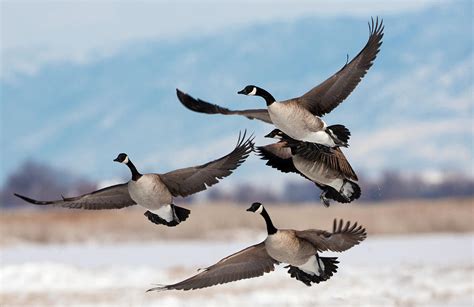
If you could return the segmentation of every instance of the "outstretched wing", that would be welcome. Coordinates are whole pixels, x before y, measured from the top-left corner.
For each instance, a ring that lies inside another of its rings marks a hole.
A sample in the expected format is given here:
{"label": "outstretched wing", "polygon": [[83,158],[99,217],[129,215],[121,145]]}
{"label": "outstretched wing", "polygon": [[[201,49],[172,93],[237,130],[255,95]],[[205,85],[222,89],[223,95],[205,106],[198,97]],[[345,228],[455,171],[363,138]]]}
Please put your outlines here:
{"label": "outstretched wing", "polygon": [[311,230],[296,231],[295,233],[298,238],[303,239],[313,244],[318,251],[326,251],[328,250],[336,252],[342,252],[362,242],[367,236],[366,230],[361,226],[357,226],[357,222],[351,226],[349,220],[345,225],[342,219],[338,222],[335,218],[333,225],[333,233],[326,232],[328,231],[309,229]]}
{"label": "outstretched wing", "polygon": [[291,149],[285,146],[286,143],[282,142],[278,142],[276,143],[257,147],[256,152],[260,156],[262,160],[267,160],[266,165],[270,166],[282,172],[287,173],[291,172],[301,174],[295,167],[292,161]]}
{"label": "outstretched wing", "polygon": [[82,196],[68,198],[64,197],[60,200],[48,201],[40,201],[15,193],[14,195],[30,203],[37,205],[49,205],[77,209],[95,210],[106,209],[118,209],[134,205],[136,204],[131,198],[128,191],[127,183],[124,183],[104,188],[88,194],[80,195]]}
{"label": "outstretched wing", "polygon": [[340,104],[345,99],[346,99],[359,83],[373,63],[378,53],[382,42],[384,26],[382,19],[379,23],[378,17],[374,23],[373,18],[369,27],[370,35],[367,43],[357,56],[344,66],[335,74],[296,100],[303,106],[316,116],[322,116],[330,112]]}
{"label": "outstretched wing", "polygon": [[210,114],[237,115],[241,115],[253,120],[254,119],[260,120],[270,124],[272,124],[269,114],[267,109],[259,109],[237,110],[231,110],[227,108],[201,100],[202,99],[196,99],[189,95],[177,89],[177,95],[179,100],[184,106],[193,111],[201,113]]}
{"label": "outstretched wing", "polygon": [[270,257],[266,250],[263,242],[259,244],[254,245],[236,253],[224,258],[215,264],[205,269],[201,272],[183,281],[170,285],[155,287],[147,291],[164,290],[190,290],[203,288],[244,279],[257,277],[274,270],[275,264],[279,264],[279,262]]}
{"label": "outstretched wing", "polygon": [[202,165],[180,169],[159,175],[164,184],[165,184],[173,196],[180,196],[184,197],[204,190],[209,187],[219,182],[219,179],[229,176],[232,172],[234,170],[243,163],[253,149],[253,137],[251,136],[245,140],[246,133],[241,137],[240,133],[236,148],[230,153],[225,156]]}

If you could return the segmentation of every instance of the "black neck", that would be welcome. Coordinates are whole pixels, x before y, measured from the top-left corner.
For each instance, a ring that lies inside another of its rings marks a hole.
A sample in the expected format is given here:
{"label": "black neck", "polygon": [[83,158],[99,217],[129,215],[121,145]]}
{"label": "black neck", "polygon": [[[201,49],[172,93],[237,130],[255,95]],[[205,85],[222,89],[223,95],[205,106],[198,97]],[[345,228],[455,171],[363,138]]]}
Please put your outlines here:
{"label": "black neck", "polygon": [[261,214],[265,220],[267,228],[267,231],[268,235],[272,235],[276,233],[277,231],[277,230],[274,226],[272,222],[270,217],[265,208],[263,208],[263,210],[261,213]]}
{"label": "black neck", "polygon": [[133,163],[129,160],[126,164],[128,166],[131,171],[132,175],[132,180],[135,181],[136,181],[143,175],[139,173]]}
{"label": "black neck", "polygon": [[257,90],[255,95],[264,98],[266,102],[266,105],[269,106],[273,103],[275,102],[275,100],[273,96],[270,93],[263,89],[262,88],[256,87]]}

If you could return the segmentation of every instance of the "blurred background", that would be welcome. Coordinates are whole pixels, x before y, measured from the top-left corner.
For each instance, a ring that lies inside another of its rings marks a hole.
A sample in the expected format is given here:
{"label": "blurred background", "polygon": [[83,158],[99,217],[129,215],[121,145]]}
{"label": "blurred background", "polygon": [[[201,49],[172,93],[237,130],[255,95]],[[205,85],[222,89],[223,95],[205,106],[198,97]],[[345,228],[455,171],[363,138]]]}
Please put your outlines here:
{"label": "blurred background", "polygon": [[[0,245],[1,251],[0,306],[102,305],[221,306],[263,305],[268,306],[360,305],[387,306],[472,306],[474,302],[474,240],[473,1],[436,1],[223,1],[96,1],[0,1],[1,16],[0,109]],[[40,199],[58,199],[60,195],[73,196],[130,179],[129,169],[112,161],[121,152],[127,152],[141,172],[162,172],[207,162],[228,153],[234,146],[240,130],[255,132],[257,146],[271,142],[262,137],[273,129],[270,125],[238,117],[198,114],[185,109],[176,98],[176,88],[208,101],[235,109],[264,108],[263,101],[235,94],[247,84],[256,84],[270,91],[278,101],[299,96],[337,71],[363,48],[369,35],[367,23],[373,15],[384,19],[385,29],[383,44],[373,67],[348,99],[324,118],[328,124],[344,123],[352,132],[350,147],[343,150],[361,180],[362,198],[349,205],[335,203],[324,209],[315,186],[294,174],[281,174],[253,155],[231,175],[209,190],[175,202],[193,210],[190,219],[174,229],[149,224],[140,208],[95,212],[33,207],[13,197],[14,192]],[[325,283],[309,288],[290,278],[283,268],[261,278],[193,292],[143,293],[154,283],[173,283],[227,255],[265,238],[264,220],[245,211],[252,201],[263,201],[278,227],[330,229],[335,216],[365,224],[369,234],[367,241],[341,255],[340,271]]]}

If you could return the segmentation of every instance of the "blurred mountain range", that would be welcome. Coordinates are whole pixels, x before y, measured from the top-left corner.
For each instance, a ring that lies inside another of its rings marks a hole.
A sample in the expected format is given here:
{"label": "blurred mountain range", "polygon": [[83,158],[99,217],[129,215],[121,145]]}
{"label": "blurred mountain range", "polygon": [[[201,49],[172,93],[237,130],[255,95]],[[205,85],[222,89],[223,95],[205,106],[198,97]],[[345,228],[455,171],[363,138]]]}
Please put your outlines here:
{"label": "blurred mountain range", "polygon": [[[0,207],[35,208],[14,196],[13,193],[18,193],[41,200],[49,200],[58,199],[62,196],[70,197],[88,193],[102,187],[88,180],[67,172],[33,161],[27,161],[14,173],[9,176],[0,191]],[[406,176],[398,172],[391,171],[382,173],[378,178],[369,179],[364,176],[361,177],[359,183],[362,190],[361,200],[367,202],[375,202],[405,199],[474,198],[474,178],[460,175],[453,175],[445,176],[437,181],[428,181],[418,175]],[[177,201],[181,203],[199,201],[203,202],[213,201],[239,203],[247,204],[255,201],[287,203],[300,203],[309,202],[317,204],[319,200],[320,190],[312,183],[306,180],[296,181],[287,180],[277,192],[269,187],[258,187],[251,183],[237,183],[230,189],[224,189],[217,185],[201,193]]]}
{"label": "blurred mountain range", "polygon": [[[260,108],[265,105],[260,99],[240,96],[235,93],[249,83],[267,88],[278,99],[290,98],[302,94],[335,72],[364,46],[368,36],[367,21],[371,18],[333,16],[324,18],[303,18],[282,22],[274,21],[207,35],[154,41],[137,41],[122,48],[120,52],[85,63],[59,62],[47,65],[32,75],[20,74],[1,79],[1,150],[2,160],[1,184],[6,185],[6,178],[30,159],[88,178],[93,182],[128,177],[128,170],[123,166],[111,162],[119,152],[127,152],[141,171],[164,172],[174,168],[203,163],[226,154],[234,146],[239,130],[247,129],[257,134],[256,143],[269,143],[261,135],[271,130],[271,126],[241,118],[210,116],[190,112],[177,101],[174,91],[177,87],[197,97],[233,108]],[[458,173],[471,178],[473,174],[473,74],[472,3],[468,1],[454,1],[455,5],[448,5],[397,15],[384,16],[385,34],[380,54],[368,74],[348,99],[324,119],[330,124],[343,123],[352,130],[351,147],[344,151],[355,168],[371,177],[388,170],[409,174]],[[275,184],[288,178],[267,167],[254,156],[225,181],[227,185],[245,182],[263,186],[270,180]]]}

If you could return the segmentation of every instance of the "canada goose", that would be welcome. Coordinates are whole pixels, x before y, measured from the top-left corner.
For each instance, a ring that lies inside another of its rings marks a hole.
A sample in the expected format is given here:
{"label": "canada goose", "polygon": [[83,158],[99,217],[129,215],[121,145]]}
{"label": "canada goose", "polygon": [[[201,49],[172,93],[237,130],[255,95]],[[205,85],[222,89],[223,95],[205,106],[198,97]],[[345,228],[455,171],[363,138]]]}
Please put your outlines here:
{"label": "canada goose", "polygon": [[294,139],[322,144],[330,147],[347,146],[350,135],[349,130],[342,125],[327,126],[320,117],[330,112],[349,96],[372,65],[379,51],[384,30],[383,22],[377,19],[369,25],[370,36],[367,43],[358,55],[332,76],[302,96],[277,103],[272,95],[262,88],[252,85],[247,86],[237,93],[252,96],[259,96],[265,99],[268,109],[232,110],[194,98],[189,95],[177,90],[178,99],[188,108],[198,112],[212,114],[232,114],[243,115],[251,119],[258,119],[268,123],[272,123],[278,128]]}
{"label": "canada goose", "polygon": [[274,266],[283,263],[289,264],[284,268],[289,268],[288,272],[292,278],[295,278],[308,286],[328,280],[337,270],[337,257],[322,257],[317,253],[325,251],[342,252],[362,242],[366,237],[366,232],[364,228],[356,223],[351,226],[350,221],[344,224],[343,220],[334,220],[332,233],[322,230],[312,229],[299,231],[290,229],[277,229],[273,224],[268,213],[261,203],[254,203],[246,210],[261,214],[265,221],[268,235],[263,242],[249,247],[224,258],[215,264],[206,268],[199,273],[183,281],[174,284],[155,287],[147,291],[164,290],[189,290],[203,288],[244,279],[257,277],[274,270]]}
{"label": "canada goose", "polygon": [[68,198],[64,197],[60,200],[50,201],[39,201],[15,193],[14,195],[30,203],[38,205],[51,205],[69,208],[94,210],[101,209],[119,209],[137,204],[147,209],[145,215],[151,222],[168,226],[175,226],[188,218],[190,210],[173,205],[173,198],[178,196],[185,197],[204,190],[220,181],[218,180],[230,175],[234,170],[244,162],[253,148],[252,136],[246,139],[245,132],[241,138],[240,133],[236,148],[230,153],[216,160],[197,166],[180,169],[163,174],[140,174],[126,153],[120,153],[114,161],[125,164],[129,167],[132,177],[129,182],[104,188],[81,196]]}
{"label": "canada goose", "polygon": [[297,141],[292,139],[278,129],[275,129],[265,137],[280,139],[280,141],[274,144],[257,147],[256,151],[263,160],[267,160],[266,164],[285,173],[291,172],[299,174],[304,177],[315,183],[322,191],[320,198],[324,205],[329,206],[329,199],[344,203],[348,203],[360,197],[361,193],[359,185],[354,181],[358,180],[357,176],[351,166],[342,152],[339,148],[330,148],[311,143]]}

